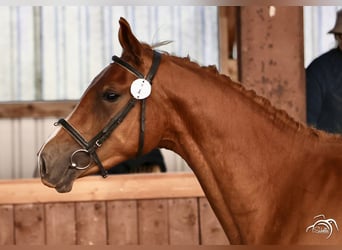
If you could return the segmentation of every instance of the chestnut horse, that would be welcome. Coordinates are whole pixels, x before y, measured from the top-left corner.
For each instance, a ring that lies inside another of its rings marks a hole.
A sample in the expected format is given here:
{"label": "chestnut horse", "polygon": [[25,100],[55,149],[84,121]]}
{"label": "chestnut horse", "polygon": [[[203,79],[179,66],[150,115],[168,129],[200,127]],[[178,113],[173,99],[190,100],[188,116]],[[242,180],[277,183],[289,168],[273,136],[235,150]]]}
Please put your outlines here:
{"label": "chestnut horse", "polygon": [[38,157],[42,182],[60,192],[69,192],[76,178],[94,173],[100,169],[105,177],[105,170],[140,153],[146,153],[156,147],[162,147],[173,150],[185,159],[197,177],[231,244],[342,244],[342,234],[337,228],[342,224],[342,138],[307,127],[288,116],[286,112],[274,108],[268,101],[225,76],[220,75],[214,67],[202,67],[186,58],[180,58],[163,53],[156,52],[149,46],[138,41],[127,22],[120,18],[119,40],[123,50],[121,57],[113,57],[114,62],[107,66],[93,81],[85,92],[78,105],[66,120],[60,119],[56,125],[61,125],[53,136],[43,145]]}

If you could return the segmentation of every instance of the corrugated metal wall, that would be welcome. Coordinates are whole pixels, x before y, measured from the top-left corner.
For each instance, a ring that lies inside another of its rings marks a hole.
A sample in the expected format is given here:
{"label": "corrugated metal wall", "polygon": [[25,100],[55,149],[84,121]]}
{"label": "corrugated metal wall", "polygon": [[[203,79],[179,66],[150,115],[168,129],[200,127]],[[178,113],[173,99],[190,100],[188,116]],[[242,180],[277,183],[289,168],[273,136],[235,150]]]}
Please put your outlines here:
{"label": "corrugated metal wall", "polygon": [[[118,21],[121,16],[126,18],[130,23],[134,32],[140,40],[151,44],[170,39],[174,42],[160,49],[182,56],[189,56],[203,65],[218,64],[218,43],[217,6],[147,6],[115,6],[111,7],[97,6],[47,6],[41,7],[25,6],[13,7],[0,7],[0,29],[2,33],[0,40],[0,101],[43,100],[66,99],[78,99],[91,81],[101,69],[111,62],[111,56],[115,54],[120,55],[121,48],[117,39]],[[31,177],[36,165],[36,154],[40,146],[54,129],[52,125],[56,118],[38,119],[0,119],[1,143],[0,148],[0,179]],[[162,150],[163,154],[167,164],[169,171],[184,171],[189,169],[181,158],[170,151]]]}
{"label": "corrugated metal wall", "polygon": [[3,142],[0,148],[0,179],[25,178],[32,177],[36,166],[36,155],[38,150],[42,144],[48,137],[51,133],[53,129],[53,122],[56,120],[51,118],[43,119],[36,119],[25,118],[21,119],[4,119],[0,120],[1,141]]}
{"label": "corrugated metal wall", "polygon": [[121,16],[125,17],[130,23],[134,32],[140,40],[151,44],[167,40],[173,40],[174,42],[160,49],[182,56],[188,56],[205,65],[218,63],[217,7],[192,6],[169,6],[101,7],[94,6],[84,7],[47,7],[0,7],[0,11],[2,36],[0,40],[0,49],[2,57],[0,61],[0,101],[25,100],[78,99],[91,81],[111,60],[112,54],[120,54],[121,48],[117,39],[118,21]]}

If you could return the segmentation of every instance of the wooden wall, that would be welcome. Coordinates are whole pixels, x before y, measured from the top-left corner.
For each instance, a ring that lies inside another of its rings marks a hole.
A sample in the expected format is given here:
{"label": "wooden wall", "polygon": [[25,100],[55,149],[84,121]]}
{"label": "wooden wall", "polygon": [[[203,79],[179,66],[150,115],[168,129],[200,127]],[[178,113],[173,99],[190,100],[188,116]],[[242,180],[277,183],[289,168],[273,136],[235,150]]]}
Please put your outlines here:
{"label": "wooden wall", "polygon": [[239,30],[238,34],[239,60],[239,78],[243,84],[249,88],[254,89],[256,93],[267,98],[278,108],[284,109],[293,117],[303,122],[306,120],[305,95],[304,47],[303,16],[303,6],[241,6],[238,12]]}
{"label": "wooden wall", "polygon": [[[36,166],[36,154],[42,144],[47,138],[54,128],[52,123],[62,115],[50,117],[60,105],[55,102],[46,102],[39,106],[34,101],[74,100],[79,99],[93,78],[106,66],[111,62],[112,54],[121,55],[121,47],[117,38],[119,26],[118,21],[121,16],[127,19],[138,39],[151,44],[171,40],[175,42],[159,48],[182,57],[188,56],[204,65],[218,64],[217,6],[1,6],[0,11],[0,28],[2,32],[0,39],[0,109],[0,136],[2,143],[0,147],[0,158],[3,164],[0,165],[0,179],[23,178],[31,178]],[[189,169],[179,156],[163,149],[163,154],[170,171],[189,171]],[[20,114],[24,112],[28,114],[33,113],[47,116],[39,118],[32,116],[23,118]],[[3,103],[15,101],[25,103]]]}
{"label": "wooden wall", "polygon": [[52,245],[56,244],[87,245],[107,244],[112,245],[177,245],[181,244],[194,245],[208,245],[229,244],[201,188],[193,174],[187,173],[177,174],[146,174],[109,176],[106,180],[96,176],[88,177],[77,180],[71,193],[59,194],[53,189],[46,187],[37,179],[31,179],[11,181],[0,181],[0,187],[2,191],[0,195],[0,245]]}

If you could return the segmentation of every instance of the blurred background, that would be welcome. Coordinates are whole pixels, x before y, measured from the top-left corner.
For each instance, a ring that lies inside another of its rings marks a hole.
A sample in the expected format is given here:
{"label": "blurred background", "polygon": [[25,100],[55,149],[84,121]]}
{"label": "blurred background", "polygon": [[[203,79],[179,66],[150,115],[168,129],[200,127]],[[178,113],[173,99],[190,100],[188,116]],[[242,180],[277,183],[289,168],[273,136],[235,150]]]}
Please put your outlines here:
{"label": "blurred background", "polygon": [[[53,130],[53,124],[58,116],[62,116],[70,110],[99,71],[111,62],[112,54],[120,55],[121,49],[117,39],[118,21],[121,16],[127,19],[138,39],[151,44],[163,41],[174,41],[160,49],[181,57],[188,57],[202,65],[216,65],[222,73],[230,74],[233,79],[238,79],[238,51],[234,35],[229,37],[229,47],[222,43],[227,42],[227,32],[222,32],[226,19],[234,24],[231,34],[235,34],[240,27],[231,19],[234,15],[225,15],[228,11],[216,6],[77,6],[0,6],[0,29],[2,33],[0,39],[0,131],[1,135],[0,156],[0,179],[31,178],[36,166],[36,154],[42,144]],[[334,37],[326,34],[334,25],[337,11],[342,6],[303,6],[304,54],[304,68],[315,58],[336,45]],[[161,149],[169,172],[180,171],[191,171],[185,162],[177,155],[167,150]],[[224,54],[229,50],[229,55]]]}

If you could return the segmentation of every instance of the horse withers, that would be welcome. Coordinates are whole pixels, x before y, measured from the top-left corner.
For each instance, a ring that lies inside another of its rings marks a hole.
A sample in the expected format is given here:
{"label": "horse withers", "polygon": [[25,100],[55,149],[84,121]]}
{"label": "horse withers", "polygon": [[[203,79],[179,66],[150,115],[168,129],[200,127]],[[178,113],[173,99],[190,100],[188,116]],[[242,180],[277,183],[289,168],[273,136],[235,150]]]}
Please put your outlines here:
{"label": "horse withers", "polygon": [[220,75],[214,67],[202,67],[186,58],[180,58],[155,51],[149,45],[141,43],[133,34],[127,21],[120,18],[119,40],[123,50],[121,57],[113,56],[113,61],[92,82],[71,114],[65,119],[60,119],[56,124],[58,128],[53,136],[43,145],[38,157],[42,182],[60,192],[69,192],[76,178],[100,171],[106,177],[106,169],[128,159],[147,152],[159,146],[173,150],[185,159],[197,177],[230,242],[234,244],[342,244],[342,233],[338,228],[342,223],[342,140],[340,136],[328,134],[308,127],[292,119],[286,112],[276,109],[265,99],[246,89],[226,76]]}

